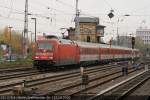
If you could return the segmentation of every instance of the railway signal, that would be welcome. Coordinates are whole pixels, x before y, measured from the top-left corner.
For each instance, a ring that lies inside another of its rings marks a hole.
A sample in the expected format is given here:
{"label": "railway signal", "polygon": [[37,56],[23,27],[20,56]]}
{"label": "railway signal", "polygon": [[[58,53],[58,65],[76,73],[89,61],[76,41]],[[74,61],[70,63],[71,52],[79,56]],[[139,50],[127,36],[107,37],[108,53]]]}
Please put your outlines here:
{"label": "railway signal", "polygon": [[114,13],[113,15],[114,10],[110,10],[110,14],[109,12],[108,16],[110,19],[114,17]]}
{"label": "railway signal", "polygon": [[88,85],[88,78],[89,80],[88,74],[87,76],[84,72],[84,67],[80,67],[80,69],[82,81],[82,83],[81,81],[82,85]]}
{"label": "railway signal", "polygon": [[[84,73],[84,67],[80,67],[80,71],[81,71],[81,90],[82,91],[81,94],[84,94],[85,96],[86,92],[83,91],[82,90],[86,90],[86,88],[89,82],[89,76],[87,74]],[[83,92],[84,92],[84,93]]]}
{"label": "railway signal", "polygon": [[132,42],[131,40],[132,44],[132,49],[134,49],[135,41],[135,37],[132,37]]}
{"label": "railway signal", "polygon": [[112,44],[112,40],[111,38],[109,42],[110,47],[110,49]]}

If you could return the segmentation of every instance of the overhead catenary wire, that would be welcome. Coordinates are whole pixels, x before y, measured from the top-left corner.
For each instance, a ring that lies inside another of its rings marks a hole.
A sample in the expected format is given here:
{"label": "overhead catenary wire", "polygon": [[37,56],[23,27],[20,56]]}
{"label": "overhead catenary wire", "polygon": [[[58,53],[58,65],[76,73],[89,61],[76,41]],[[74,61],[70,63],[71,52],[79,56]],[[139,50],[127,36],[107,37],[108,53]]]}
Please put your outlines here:
{"label": "overhead catenary wire", "polygon": [[[57,9],[53,7],[51,7],[48,5],[49,3],[44,4],[39,2],[40,1],[36,2],[37,5],[41,5],[43,7],[48,9],[46,10],[52,10],[48,13],[46,14],[49,14],[48,17],[45,17],[51,20],[51,24],[53,21],[56,26],[56,20],[57,22],[56,16],[65,15],[66,15],[70,16],[71,14],[71,16],[75,14],[67,11],[65,11],[58,9]],[[62,14],[61,15],[61,13],[62,13]]]}
{"label": "overhead catenary wire", "polygon": [[114,10],[117,15],[121,15],[115,7],[111,7],[113,6],[106,0],[102,0],[112,9],[109,11],[113,11],[114,13]]}
{"label": "overhead catenary wire", "polygon": [[[13,8],[13,10],[12,8],[0,5],[0,7],[12,10],[13,11],[10,13],[17,14],[24,14],[24,11],[18,10]],[[76,14],[72,13],[65,12],[64,14],[64,11],[59,10],[48,6],[47,7],[50,9],[56,10],[55,11],[63,13],[63,14],[54,13],[56,14],[54,15],[71,15],[71,16]],[[32,13],[29,14],[36,16],[36,17],[40,17],[47,18],[50,16],[46,16],[42,14]],[[93,16],[90,14],[82,10],[81,12],[83,12],[79,14],[84,15],[92,17],[96,17],[94,16]],[[65,3],[63,1],[63,4],[61,0],[61,3],[64,5],[70,5]],[[46,6],[45,4],[37,3],[44,6],[45,8]],[[60,0],[58,1],[60,2]],[[70,6],[70,7],[71,7],[72,6]],[[51,14],[52,14],[52,13],[51,12]]]}
{"label": "overhead catenary wire", "polygon": [[114,8],[109,4],[111,3],[107,2],[107,0],[102,0],[112,9]]}
{"label": "overhead catenary wire", "polygon": [[[44,2],[36,0],[36,2],[31,2],[30,6],[33,5],[42,5],[38,7],[42,7],[41,6],[45,8],[45,10],[42,10],[46,12],[44,13],[49,13],[47,14],[43,14],[42,11],[36,12],[37,11],[31,11],[33,12],[29,11],[29,13],[33,16],[34,16],[38,18],[47,19],[50,17],[53,17],[53,22],[56,18],[56,16],[54,19],[55,14],[57,16],[57,20],[58,22],[56,23],[59,23],[59,20],[61,23],[61,20],[60,21],[58,15],[59,16],[62,15],[62,16],[66,15],[65,16],[67,15],[73,17],[71,16],[75,16],[75,13],[68,11],[64,9],[62,10],[57,8],[50,5],[50,3],[46,2],[46,4],[44,0]],[[10,15],[14,14],[18,14],[23,15],[24,13],[24,11],[23,10],[15,9],[14,5],[13,7],[9,6],[11,7],[3,7],[6,5],[1,5],[0,3],[0,6],[4,6],[1,8],[5,8],[7,9],[12,12],[11,13]],[[92,15],[107,15],[107,14],[91,12],[93,13],[91,15],[90,12],[86,12],[85,10],[81,10],[80,15],[92,17],[96,17]],[[67,2],[66,2],[62,0],[54,0],[56,1],[63,5],[68,7],[74,9],[74,6],[73,6]],[[134,14],[130,13],[132,14],[129,13],[132,18],[132,16],[135,17],[150,16],[150,15],[146,14],[148,15],[140,14],[132,13]],[[108,1],[108,0],[107,1],[105,0],[108,4],[106,5],[110,5],[109,6],[111,9],[112,7]],[[48,8],[52,9],[52,13],[51,11],[47,12],[46,10]],[[54,15],[52,16],[50,16],[50,13]],[[118,14],[117,16],[122,16]],[[61,18],[63,21],[63,17]],[[8,19],[8,17],[6,14],[5,17],[6,15]],[[11,18],[13,17],[11,16],[10,16]],[[50,18],[49,21],[51,20]]]}
{"label": "overhead catenary wire", "polygon": [[[22,19],[11,17],[4,16],[0,15],[0,17],[5,19],[13,21],[11,20],[15,21],[13,20],[18,21],[23,23],[24,19]],[[47,25],[47,23],[43,23],[37,22],[37,24],[43,26]],[[28,22],[33,24],[35,22],[30,21]]]}
{"label": "overhead catenary wire", "polygon": [[[96,18],[96,16],[93,16],[97,14],[91,14],[88,12],[84,10],[80,10],[80,16],[88,16],[86,17]],[[55,0],[65,6],[69,7],[73,9],[75,9],[75,7],[61,0]],[[96,15],[100,16],[98,15],[102,15],[106,16],[108,14],[103,13],[99,13]],[[104,2],[112,8],[110,9],[113,9],[111,5],[106,1]],[[74,14],[74,16],[75,16],[75,15]],[[102,22],[102,19],[101,20]]]}
{"label": "overhead catenary wire", "polygon": [[149,7],[150,4],[147,5],[143,6],[145,7],[141,7],[130,12],[130,14],[133,14],[139,11],[144,10],[147,8],[149,8],[150,6]]}
{"label": "overhead catenary wire", "polygon": [[8,16],[9,18],[13,10],[13,0],[11,0],[10,3],[11,3],[10,6],[10,10]]}
{"label": "overhead catenary wire", "polygon": [[[6,8],[12,10],[14,14],[15,13],[21,14],[25,12],[24,11],[15,9],[11,7],[7,7],[2,5],[0,5],[0,7]],[[59,11],[63,13],[64,11],[59,10],[48,6],[47,5],[42,3],[42,4],[40,3],[42,2],[38,3],[39,4],[44,6],[45,8],[46,6],[49,7],[51,9],[55,10],[59,12]],[[55,0],[59,2],[60,2],[64,5],[69,5],[71,8],[72,6],[66,3],[59,0]],[[141,10],[145,8],[150,7],[148,5],[144,7],[143,7],[133,11],[132,12],[136,11],[134,12],[139,11],[139,9],[141,9]],[[150,16],[148,15],[139,15],[134,14],[134,15],[131,16]],[[105,0],[103,1],[107,2],[107,3],[112,9],[112,6]],[[71,15],[74,13],[66,13],[68,14],[63,14],[66,15]],[[86,13],[83,13],[83,15],[88,15],[87,11]],[[83,12],[86,12],[82,10],[80,10]],[[97,13],[98,16],[100,14],[98,13]],[[62,14],[58,14],[56,15],[60,15]],[[100,13],[102,16],[103,14]],[[35,2],[36,3],[39,1]],[[82,16],[82,13],[81,14]],[[106,14],[104,14],[104,15],[105,15]],[[91,17],[92,17],[92,16],[91,15]]]}
{"label": "overhead catenary wire", "polygon": [[[61,3],[61,4],[69,7],[75,9],[75,7],[60,0],[55,0],[60,3]],[[91,17],[96,17],[88,13],[83,10],[80,10],[80,15],[85,15]]]}
{"label": "overhead catenary wire", "polygon": [[[12,8],[14,9],[4,6],[0,5],[0,7],[8,9],[12,9],[12,11],[13,9],[12,14],[17,14],[24,15],[24,11],[19,10]],[[49,16],[48,16],[41,14],[29,12],[29,14],[34,16],[48,19],[51,17]],[[62,12],[62,15],[69,15],[73,16],[72,15],[74,16],[76,14],[71,13],[63,14]],[[81,13],[83,14],[80,15],[87,15],[88,17],[88,14]],[[56,13],[55,16],[57,15],[61,15],[61,14]],[[56,21],[56,18],[53,19]],[[90,16],[93,17],[95,16]],[[51,8],[51,7],[50,6],[50,8]],[[52,20],[52,19],[51,18],[51,20]]]}
{"label": "overhead catenary wire", "polygon": [[[12,10],[11,13],[12,14],[17,14],[24,15],[24,12],[20,10],[12,9],[12,8],[0,5],[1,8],[5,8],[11,10]],[[37,17],[46,18],[47,18],[49,17],[42,14],[35,13],[29,12],[29,15],[33,15]],[[8,17],[9,17],[9,16],[8,15]]]}
{"label": "overhead catenary wire", "polygon": [[42,2],[36,1],[34,4],[40,5],[46,8],[52,9],[52,10],[66,14],[68,14],[68,11],[65,11],[58,9],[52,7],[47,4],[43,4]]}
{"label": "overhead catenary wire", "polygon": [[12,8],[6,6],[0,5],[0,8],[3,8],[8,9],[13,11],[11,12],[15,11],[17,13],[24,13],[24,11],[23,10],[19,10]]}
{"label": "overhead catenary wire", "polygon": [[60,0],[56,0],[56,2],[58,2],[62,4],[63,5],[65,5],[73,9],[75,9],[75,7],[74,6],[64,2]]}
{"label": "overhead catenary wire", "polygon": [[[16,14],[24,14],[24,11],[23,10],[19,10],[9,7],[1,5],[0,6],[1,8],[5,8],[11,10],[11,13]],[[42,17],[46,18],[49,17],[42,14],[34,13],[29,12],[29,14],[34,15],[38,17]],[[47,8],[49,8],[57,11],[63,13],[65,11],[58,10],[54,8],[50,7]],[[62,14],[62,15],[73,15],[73,13],[67,13],[66,11],[66,14]],[[61,14],[57,14],[57,15],[61,15]],[[51,14],[52,14],[52,13],[51,12]]]}

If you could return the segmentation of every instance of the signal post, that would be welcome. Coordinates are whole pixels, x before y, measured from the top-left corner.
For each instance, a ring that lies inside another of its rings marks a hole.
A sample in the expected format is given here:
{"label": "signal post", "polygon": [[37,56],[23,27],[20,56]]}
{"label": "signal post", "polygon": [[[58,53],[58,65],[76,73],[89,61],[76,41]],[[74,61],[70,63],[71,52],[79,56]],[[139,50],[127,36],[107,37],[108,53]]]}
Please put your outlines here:
{"label": "signal post", "polygon": [[133,40],[131,40],[132,46],[132,63],[133,65],[133,61],[134,57],[133,59],[134,54],[133,50],[135,45],[135,37],[130,38]]}
{"label": "signal post", "polygon": [[[86,88],[89,82],[89,76],[88,75],[84,73],[84,67],[80,67],[81,75],[81,96],[82,98],[83,96],[82,100],[86,100],[86,93],[82,93],[85,91],[82,91],[82,90],[86,90]],[[83,95],[82,96],[82,94],[83,94]]]}

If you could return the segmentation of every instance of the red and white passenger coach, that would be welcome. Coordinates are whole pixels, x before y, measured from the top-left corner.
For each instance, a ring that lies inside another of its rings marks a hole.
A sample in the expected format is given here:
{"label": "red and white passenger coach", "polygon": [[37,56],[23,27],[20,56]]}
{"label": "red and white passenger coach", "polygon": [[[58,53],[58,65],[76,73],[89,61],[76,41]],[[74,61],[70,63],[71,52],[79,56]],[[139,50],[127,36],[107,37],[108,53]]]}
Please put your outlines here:
{"label": "red and white passenger coach", "polygon": [[34,45],[33,52],[33,56],[34,66],[38,69],[40,70],[45,69],[57,68],[61,66],[72,65],[76,65],[83,64],[81,65],[92,63],[99,63],[103,62],[125,60],[134,58],[138,58],[140,54],[138,50],[136,49],[134,49],[122,47],[110,45],[94,43],[80,42],[78,42],[69,40],[54,38],[50,38],[52,39],[47,39],[37,40],[37,41]]}

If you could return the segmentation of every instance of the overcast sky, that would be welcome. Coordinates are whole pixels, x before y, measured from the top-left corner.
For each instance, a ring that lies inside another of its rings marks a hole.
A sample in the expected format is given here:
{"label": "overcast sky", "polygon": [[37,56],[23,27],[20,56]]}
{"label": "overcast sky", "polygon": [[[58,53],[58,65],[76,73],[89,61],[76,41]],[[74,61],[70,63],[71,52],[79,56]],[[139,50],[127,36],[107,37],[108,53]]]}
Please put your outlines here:
{"label": "overcast sky", "polygon": [[[109,36],[109,37],[113,36],[115,37],[116,36],[117,26],[120,35],[128,35],[134,33],[139,26],[150,28],[150,0],[79,0],[79,2],[80,16],[93,17],[99,17],[100,19],[100,24],[104,25],[106,26],[105,31],[105,35]],[[29,30],[34,32],[34,21],[30,19],[33,17],[37,17],[37,32],[41,33],[45,32],[50,34],[53,33],[58,35],[61,31],[60,32],[60,28],[64,27],[65,28],[71,27],[74,27],[75,7],[75,1],[77,0],[28,0],[29,2],[29,13],[34,14],[31,16],[29,16]],[[12,26],[14,30],[23,30],[24,24],[24,10],[25,0],[0,0],[0,29],[2,29],[7,25],[8,25]],[[107,15],[110,11],[112,8],[114,11],[114,15],[116,16],[110,20]],[[122,16],[126,14],[128,14],[131,16]],[[46,17],[50,17],[50,19],[46,19]]]}

